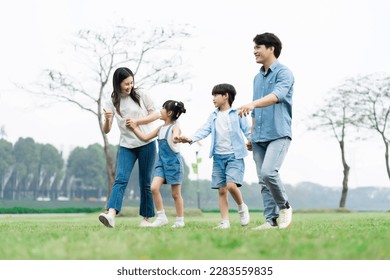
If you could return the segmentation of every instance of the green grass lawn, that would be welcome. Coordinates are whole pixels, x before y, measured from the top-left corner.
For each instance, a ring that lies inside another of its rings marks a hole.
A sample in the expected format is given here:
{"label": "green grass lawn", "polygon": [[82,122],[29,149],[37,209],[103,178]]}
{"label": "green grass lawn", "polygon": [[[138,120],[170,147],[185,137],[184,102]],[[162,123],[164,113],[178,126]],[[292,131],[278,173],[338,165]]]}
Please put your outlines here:
{"label": "green grass lawn", "polygon": [[[117,217],[115,230],[106,228],[98,221],[98,213],[74,215],[0,215],[0,234],[1,238],[0,259],[5,260],[181,260],[348,260],[390,260],[390,212],[354,212],[352,213],[294,213],[293,224],[290,228],[283,230],[255,231],[251,229],[263,221],[262,213],[251,213],[251,223],[246,227],[240,227],[238,213],[230,213],[231,230],[214,230],[219,220],[219,213],[205,213],[198,215],[190,215],[186,217],[186,228],[172,229],[170,225],[162,228],[139,228],[140,217]],[[170,215],[170,224],[174,222],[174,217]]]}

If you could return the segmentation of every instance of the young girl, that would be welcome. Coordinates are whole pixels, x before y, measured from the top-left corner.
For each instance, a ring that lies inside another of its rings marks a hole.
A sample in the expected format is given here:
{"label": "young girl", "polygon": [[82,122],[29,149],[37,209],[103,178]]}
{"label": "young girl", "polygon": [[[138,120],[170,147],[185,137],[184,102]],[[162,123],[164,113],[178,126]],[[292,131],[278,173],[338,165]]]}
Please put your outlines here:
{"label": "young girl", "polygon": [[181,186],[183,178],[183,162],[179,147],[179,142],[181,131],[176,121],[182,113],[187,112],[182,102],[172,100],[168,100],[162,106],[160,119],[165,121],[164,125],[147,134],[142,133],[136,124],[130,124],[131,128],[138,137],[145,142],[158,136],[158,160],[155,166],[155,172],[151,187],[153,198],[157,211],[157,219],[149,226],[154,227],[160,227],[168,224],[168,219],[165,214],[162,197],[160,193],[160,189],[163,184],[171,184],[172,196],[174,200],[176,209],[176,220],[172,227],[176,228],[180,227],[184,227],[184,211],[183,200],[181,194]]}

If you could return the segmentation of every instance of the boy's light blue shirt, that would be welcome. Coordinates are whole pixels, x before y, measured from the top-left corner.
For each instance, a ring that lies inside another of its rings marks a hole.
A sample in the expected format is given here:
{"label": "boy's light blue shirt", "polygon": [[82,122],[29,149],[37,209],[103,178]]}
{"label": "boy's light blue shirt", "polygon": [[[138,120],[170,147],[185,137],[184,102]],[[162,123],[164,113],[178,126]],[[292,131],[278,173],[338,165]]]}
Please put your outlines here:
{"label": "boy's light blue shirt", "polygon": [[[234,153],[236,159],[241,159],[245,157],[248,153],[246,148],[246,144],[242,134],[243,132],[248,141],[250,137],[251,128],[246,118],[239,117],[237,110],[229,109],[229,131],[233,149],[232,153]],[[212,113],[211,113],[206,123],[201,126],[194,134],[192,137],[192,142],[196,142],[205,138],[211,133],[212,138],[209,157],[213,157],[215,153],[216,130],[215,123],[219,109],[217,109]]]}
{"label": "boy's light blue shirt", "polygon": [[292,138],[291,124],[292,120],[292,100],[294,80],[292,72],[285,66],[281,64],[277,60],[269,67],[267,75],[264,75],[264,67],[261,67],[260,72],[255,76],[253,85],[254,89],[253,94],[253,100],[259,99],[271,93],[275,94],[278,99],[278,103],[267,107],[254,109],[251,115],[254,120],[254,129],[252,137],[252,142],[268,142],[279,138],[286,137]]}

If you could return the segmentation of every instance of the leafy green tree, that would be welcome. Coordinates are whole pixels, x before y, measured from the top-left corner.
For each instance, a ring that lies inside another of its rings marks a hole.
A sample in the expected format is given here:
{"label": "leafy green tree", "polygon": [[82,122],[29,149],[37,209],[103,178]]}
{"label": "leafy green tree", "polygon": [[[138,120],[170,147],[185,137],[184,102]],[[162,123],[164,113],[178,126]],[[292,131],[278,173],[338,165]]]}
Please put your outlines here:
{"label": "leafy green tree", "polygon": [[4,193],[5,183],[10,174],[12,170],[12,167],[15,162],[15,159],[13,153],[13,147],[12,143],[7,141],[3,139],[0,139],[0,199],[3,199],[4,195]]}
{"label": "leafy green tree", "polygon": [[6,138],[7,134],[5,128],[5,127],[3,124],[0,128],[0,139],[2,139]]}
{"label": "leafy green tree", "polygon": [[15,184],[13,188],[13,199],[19,199],[25,195],[28,190],[29,192],[29,187],[35,174],[37,173],[40,159],[40,154],[39,147],[31,137],[26,138],[19,138],[18,140],[14,145],[15,169]]}
{"label": "leafy green tree", "polygon": [[39,178],[39,182],[37,186],[40,194],[46,196],[50,195],[53,200],[57,198],[56,192],[57,194],[58,184],[61,179],[63,175],[64,160],[62,157],[62,153],[57,150],[53,145],[49,144],[39,144],[40,156],[38,171],[36,178]]}
{"label": "leafy green tree", "polygon": [[96,196],[101,195],[101,191],[102,191],[107,182],[107,178],[106,174],[101,171],[105,169],[105,157],[103,147],[99,144],[89,145],[87,148],[78,147],[73,150],[70,154],[67,163],[67,176],[74,176],[80,184],[78,187],[79,189],[79,194],[84,197],[82,198],[86,198],[90,195]]}

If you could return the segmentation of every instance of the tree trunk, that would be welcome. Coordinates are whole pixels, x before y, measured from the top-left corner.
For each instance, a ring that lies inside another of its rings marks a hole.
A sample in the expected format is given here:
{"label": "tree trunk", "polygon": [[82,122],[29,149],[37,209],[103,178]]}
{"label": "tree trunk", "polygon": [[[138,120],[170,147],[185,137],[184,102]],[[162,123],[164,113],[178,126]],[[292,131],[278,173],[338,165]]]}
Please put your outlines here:
{"label": "tree trunk", "polygon": [[385,137],[383,133],[382,135],[382,138],[384,142],[385,146],[385,158],[387,173],[389,179],[390,181],[390,172],[389,155],[389,144],[390,144]]}
{"label": "tree trunk", "polygon": [[103,139],[104,143],[104,149],[106,160],[106,169],[108,181],[107,195],[106,198],[105,205],[107,205],[107,204],[115,178],[115,171],[113,167],[113,161],[112,157],[108,140],[106,135],[103,130],[103,125],[100,117],[98,117],[99,125]]}
{"label": "tree trunk", "polygon": [[348,181],[350,168],[346,161],[345,156],[345,152],[344,141],[341,141],[339,142],[340,146],[342,159],[343,169],[343,176],[342,189],[342,193],[340,202],[339,207],[341,208],[345,208],[346,201],[347,197],[348,189]]}

